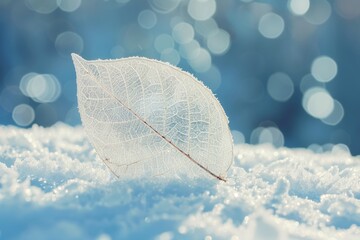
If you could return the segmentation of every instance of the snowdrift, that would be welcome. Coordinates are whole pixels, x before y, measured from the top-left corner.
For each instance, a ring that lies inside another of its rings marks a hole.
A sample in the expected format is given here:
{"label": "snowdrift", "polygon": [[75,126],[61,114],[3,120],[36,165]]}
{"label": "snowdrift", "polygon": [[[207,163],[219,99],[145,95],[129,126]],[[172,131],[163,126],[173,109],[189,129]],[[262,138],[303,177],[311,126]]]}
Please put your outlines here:
{"label": "snowdrift", "polygon": [[49,128],[34,126],[30,129],[21,129],[9,126],[0,126],[0,239],[96,239],[100,240],[119,239],[232,239],[268,240],[277,239],[360,239],[360,158],[351,156],[348,152],[336,147],[329,152],[318,154],[306,149],[273,148],[269,145],[236,145],[233,164],[228,174],[226,183],[210,178],[203,179],[179,178],[159,178],[119,179],[113,176],[96,154],[87,140],[82,127],[71,127],[61,123]]}

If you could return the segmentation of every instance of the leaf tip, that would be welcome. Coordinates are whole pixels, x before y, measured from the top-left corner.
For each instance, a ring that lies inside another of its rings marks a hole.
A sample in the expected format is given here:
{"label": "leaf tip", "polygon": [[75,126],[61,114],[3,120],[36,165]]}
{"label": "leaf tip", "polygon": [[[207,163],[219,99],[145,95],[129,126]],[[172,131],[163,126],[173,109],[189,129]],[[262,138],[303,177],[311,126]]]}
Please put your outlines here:
{"label": "leaf tip", "polygon": [[82,57],[75,53],[71,53],[71,55],[72,59],[75,64],[78,62],[81,62],[85,60],[82,58]]}
{"label": "leaf tip", "polygon": [[87,61],[77,54],[75,53],[71,53],[72,60],[76,71],[77,73],[81,71],[81,70],[85,70],[87,69],[86,65],[87,67]]}

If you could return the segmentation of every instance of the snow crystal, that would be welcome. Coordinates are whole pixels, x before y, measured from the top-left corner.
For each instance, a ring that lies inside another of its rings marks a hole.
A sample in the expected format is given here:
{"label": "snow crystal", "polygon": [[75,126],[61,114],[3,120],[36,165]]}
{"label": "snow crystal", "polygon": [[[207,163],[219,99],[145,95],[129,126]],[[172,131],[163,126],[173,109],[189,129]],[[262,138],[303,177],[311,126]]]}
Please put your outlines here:
{"label": "snow crystal", "polygon": [[115,178],[98,157],[87,140],[81,127],[71,127],[60,123],[48,129],[34,126],[30,129],[21,129],[9,126],[0,126],[0,239],[95,239],[100,240],[123,239],[251,239],[360,239],[360,158],[352,156],[343,148],[319,154],[305,149],[274,148],[269,145],[252,146],[244,144],[235,146],[234,162],[229,171],[226,183],[210,179],[178,179],[148,178],[125,180]]}

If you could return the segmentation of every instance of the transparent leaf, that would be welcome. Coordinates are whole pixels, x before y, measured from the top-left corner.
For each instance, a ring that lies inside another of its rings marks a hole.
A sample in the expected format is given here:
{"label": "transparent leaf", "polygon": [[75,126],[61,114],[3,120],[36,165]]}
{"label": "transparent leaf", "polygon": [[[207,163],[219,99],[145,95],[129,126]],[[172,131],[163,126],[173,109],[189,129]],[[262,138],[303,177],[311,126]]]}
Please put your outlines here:
{"label": "transparent leaf", "polygon": [[77,55],[72,54],[77,76],[77,90],[79,110],[84,127],[90,141],[100,157],[114,174],[119,177],[157,176],[179,176],[184,175],[192,177],[212,176],[224,181],[226,173],[232,162],[233,156],[232,149],[233,145],[228,125],[228,120],[220,104],[209,89],[191,75],[178,68],[162,62],[145,58],[135,57],[113,60],[106,60],[86,61]]}

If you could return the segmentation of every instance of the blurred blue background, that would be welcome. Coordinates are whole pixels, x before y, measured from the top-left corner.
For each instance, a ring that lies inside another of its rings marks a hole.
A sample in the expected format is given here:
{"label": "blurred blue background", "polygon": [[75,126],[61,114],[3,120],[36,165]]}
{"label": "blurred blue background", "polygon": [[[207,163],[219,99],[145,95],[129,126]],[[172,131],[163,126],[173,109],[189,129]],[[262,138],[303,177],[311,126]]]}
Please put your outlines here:
{"label": "blurred blue background", "polygon": [[192,73],[214,91],[228,115],[235,142],[259,143],[272,142],[275,146],[306,147],[318,152],[340,149],[348,151],[355,155],[360,154],[360,113],[358,106],[360,99],[360,0],[291,0],[285,1],[225,0],[86,0],[0,0],[0,124],[29,127],[33,124],[48,126],[60,121],[73,125],[81,124],[77,108],[75,73],[70,56],[71,51],[77,53],[87,59],[107,59],[138,55],[167,61]]}

